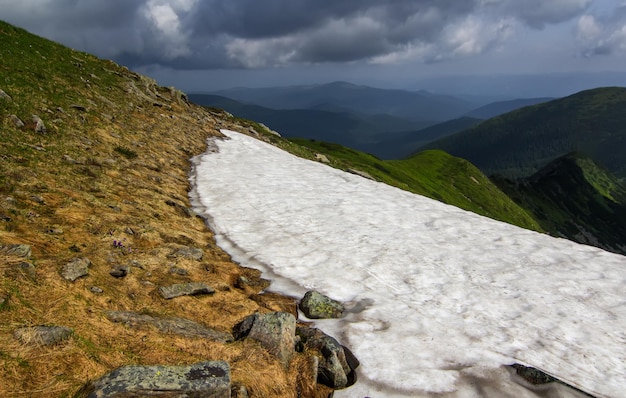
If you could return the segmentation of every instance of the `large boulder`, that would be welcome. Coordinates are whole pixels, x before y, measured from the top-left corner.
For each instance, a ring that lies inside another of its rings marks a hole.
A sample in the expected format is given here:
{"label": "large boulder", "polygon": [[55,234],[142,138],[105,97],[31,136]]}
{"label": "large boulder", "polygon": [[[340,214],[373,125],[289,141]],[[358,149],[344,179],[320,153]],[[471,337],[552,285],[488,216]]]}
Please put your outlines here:
{"label": "large boulder", "polygon": [[292,314],[284,312],[272,312],[265,314],[256,313],[247,317],[234,327],[234,334],[236,339],[250,338],[257,341],[273,355],[279,359],[285,368],[288,367],[295,351],[295,341],[296,319]]}
{"label": "large boulder", "polygon": [[359,366],[359,362],[352,352],[340,344],[337,340],[318,329],[304,326],[297,328],[297,333],[304,348],[320,353],[318,368],[318,382],[334,389],[341,389],[352,385],[356,382],[357,378],[355,369]]}
{"label": "large boulder", "polygon": [[126,366],[117,369],[97,380],[86,384],[79,392],[75,394],[74,398],[126,398],[149,397],[172,398],[192,397],[201,398],[231,398],[230,368],[227,362],[221,361],[206,361],[187,366]]}
{"label": "large boulder", "polygon": [[340,318],[342,317],[344,311],[344,307],[341,303],[315,291],[308,291],[300,302],[299,305],[300,310],[310,319],[317,319]]}

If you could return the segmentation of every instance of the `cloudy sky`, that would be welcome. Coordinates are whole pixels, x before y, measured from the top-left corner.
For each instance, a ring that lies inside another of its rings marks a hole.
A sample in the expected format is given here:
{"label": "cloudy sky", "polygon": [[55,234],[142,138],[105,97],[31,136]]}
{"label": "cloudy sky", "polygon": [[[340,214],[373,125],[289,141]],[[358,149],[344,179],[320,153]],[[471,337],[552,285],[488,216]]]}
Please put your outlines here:
{"label": "cloudy sky", "polygon": [[549,73],[626,71],[626,2],[620,0],[196,0],[0,0],[0,18],[38,34],[78,49],[111,59],[157,78],[163,85],[175,85],[186,90],[208,90],[238,86],[263,86],[312,83],[345,80],[382,87],[422,88],[429,81],[443,81],[452,76],[532,75]]}

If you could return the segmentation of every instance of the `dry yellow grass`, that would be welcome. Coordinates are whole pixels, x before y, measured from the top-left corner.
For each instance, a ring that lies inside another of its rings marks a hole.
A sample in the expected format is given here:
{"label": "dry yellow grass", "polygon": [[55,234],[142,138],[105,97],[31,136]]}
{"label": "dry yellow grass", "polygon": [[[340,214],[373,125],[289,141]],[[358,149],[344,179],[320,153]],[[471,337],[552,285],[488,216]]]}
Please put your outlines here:
{"label": "dry yellow grass", "polygon": [[[240,268],[218,247],[202,219],[188,216],[168,200],[187,207],[189,158],[204,151],[207,136],[217,135],[220,127],[243,130],[230,116],[187,104],[128,71],[109,63],[97,73],[116,73],[105,92],[93,82],[67,89],[90,110],[81,113],[42,94],[30,94],[28,112],[41,114],[49,127],[46,135],[37,134],[27,126],[18,130],[1,114],[0,126],[14,135],[16,142],[1,142],[3,183],[0,187],[0,212],[9,216],[0,223],[0,244],[31,244],[34,274],[16,266],[25,259],[0,253],[0,297],[7,300],[0,310],[0,397],[64,397],[73,395],[87,380],[96,378],[120,366],[132,364],[183,365],[205,360],[227,360],[231,365],[233,382],[245,385],[251,397],[324,397],[331,391],[310,381],[311,363],[306,354],[298,354],[287,371],[259,345],[250,341],[223,343],[162,333],[152,326],[134,328],[107,320],[106,310],[123,310],[167,317],[182,317],[222,331],[229,331],[237,322],[255,311],[269,311],[250,298],[258,289],[233,287],[238,276],[251,271]],[[12,336],[18,327],[56,324],[74,329],[70,339],[50,347],[25,346]],[[205,282],[217,290],[214,295],[164,300],[157,292],[158,286],[191,281]],[[62,266],[77,256],[91,259],[90,275],[70,283],[60,276]],[[169,257],[180,246],[202,247],[205,257],[200,261]],[[116,265],[130,265],[130,273],[120,280],[108,273]],[[7,87],[16,102],[21,100],[19,89]],[[188,275],[171,274],[172,266],[186,270]],[[92,293],[91,286],[99,286],[104,293]],[[49,84],[68,84],[55,77]],[[128,89],[130,82],[144,93]],[[113,241],[121,241],[124,248],[114,247]],[[275,299],[270,308],[281,308]]]}

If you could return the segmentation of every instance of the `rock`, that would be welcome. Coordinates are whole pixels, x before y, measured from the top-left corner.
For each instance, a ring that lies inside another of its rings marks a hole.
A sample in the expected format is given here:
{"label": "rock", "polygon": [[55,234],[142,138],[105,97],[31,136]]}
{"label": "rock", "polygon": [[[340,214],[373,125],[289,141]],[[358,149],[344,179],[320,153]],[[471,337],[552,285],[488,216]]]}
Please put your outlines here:
{"label": "rock", "polygon": [[154,326],[160,331],[164,333],[170,333],[187,337],[200,337],[214,341],[221,342],[228,342],[233,341],[233,336],[229,333],[222,332],[202,325],[187,319],[179,318],[160,318],[128,311],[107,311],[107,317],[110,321],[118,323],[123,323],[128,327],[136,328],[148,325]]}
{"label": "rock", "polygon": [[295,350],[295,328],[296,318],[291,314],[284,312],[271,312],[273,313],[262,314],[256,313],[247,317],[241,322],[235,326],[233,333],[236,339],[250,338],[259,342],[268,352],[277,357],[285,368],[289,366]]}
{"label": "rock", "polygon": [[358,175],[367,179],[369,179],[375,181],[377,180],[367,172],[351,168],[348,168],[346,171],[353,174]]}
{"label": "rock", "polygon": [[353,385],[356,381],[356,373],[355,369],[359,366],[359,362],[351,352],[340,344],[332,337],[327,335],[318,329],[306,327],[298,327],[296,332],[305,348],[309,350],[313,350],[320,353],[318,373],[318,382],[334,389],[341,389]]}
{"label": "rock", "polygon": [[0,90],[0,100],[11,101],[12,101],[12,98],[5,92],[1,89]]}
{"label": "rock", "polygon": [[189,275],[189,272],[185,269],[177,267],[171,267],[169,272],[174,275],[187,276]]}
{"label": "rock", "polygon": [[103,289],[97,286],[92,286],[89,288],[91,292],[95,294],[99,294],[103,293]]}
{"label": "rock", "polygon": [[330,162],[326,155],[318,153],[315,154],[315,159],[320,162],[327,164],[331,163]]}
{"label": "rock", "polygon": [[30,258],[32,254],[32,250],[30,245],[24,244],[11,244],[13,245],[0,246],[0,248],[6,255],[11,256],[21,257],[26,259]]}
{"label": "rock", "polygon": [[21,262],[15,265],[15,269],[19,272],[26,274],[29,278],[34,279],[36,278],[36,272],[35,267],[32,263],[26,262]]}
{"label": "rock", "polygon": [[194,283],[172,284],[174,285],[160,287],[159,290],[160,294],[166,299],[171,299],[176,297],[190,295],[213,294],[215,290],[203,283],[195,282]]}
{"label": "rock", "polygon": [[5,296],[1,294],[0,295],[0,312],[8,306],[8,298]]}
{"label": "rock", "polygon": [[21,128],[25,126],[24,122],[18,117],[15,115],[10,115],[9,118],[12,122],[16,128]]}
{"label": "rock", "polygon": [[73,332],[72,329],[60,326],[35,326],[33,327],[25,327],[15,330],[14,337],[22,343],[29,345],[42,345],[46,346],[56,344],[69,338]]}
{"label": "rock", "polygon": [[516,370],[516,374],[518,375],[530,383],[534,385],[544,384],[553,382],[557,381],[557,379],[537,369],[532,367],[528,367],[520,364],[513,364],[512,367]]}
{"label": "rock", "polygon": [[95,381],[87,383],[74,397],[79,398],[90,398],[111,397],[120,398],[155,397],[169,398],[184,397],[231,398],[231,380],[229,363],[222,361],[206,361],[187,366],[125,366],[117,369]]}
{"label": "rock", "polygon": [[193,247],[181,247],[173,252],[167,257],[174,258],[181,258],[194,260],[199,261],[203,258],[203,253],[202,249],[197,248]]}
{"label": "rock", "polygon": [[248,398],[249,396],[248,392],[246,387],[242,384],[237,383],[232,386],[231,391],[231,398]]}
{"label": "rock", "polygon": [[81,277],[87,276],[89,272],[88,269],[91,265],[90,259],[85,258],[75,258],[62,267],[61,273],[62,277],[67,280],[72,282]]}
{"label": "rock", "polygon": [[116,278],[123,278],[123,277],[127,276],[130,271],[130,267],[126,266],[115,266],[109,273],[110,275]]}
{"label": "rock", "polygon": [[311,319],[318,319],[339,318],[343,315],[344,307],[341,303],[330,298],[315,291],[308,291],[300,302],[299,307],[306,316]]}
{"label": "rock", "polygon": [[32,120],[34,124],[35,122],[35,132],[40,133],[46,133],[47,131],[46,127],[43,121],[40,117],[36,115],[32,115]]}

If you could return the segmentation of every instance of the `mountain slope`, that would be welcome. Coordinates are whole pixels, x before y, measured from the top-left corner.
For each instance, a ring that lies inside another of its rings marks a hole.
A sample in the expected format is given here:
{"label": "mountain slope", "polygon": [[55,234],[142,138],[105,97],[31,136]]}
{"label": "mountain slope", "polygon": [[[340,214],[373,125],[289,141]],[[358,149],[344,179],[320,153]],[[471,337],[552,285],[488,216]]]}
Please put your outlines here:
{"label": "mountain slope", "polygon": [[[222,112],[210,111],[187,103],[183,93],[156,85],[154,81],[108,61],[51,42],[0,21],[0,233],[0,397],[70,397],[88,380],[96,378],[120,366],[132,364],[181,365],[219,358],[230,362],[232,382],[246,386],[251,395],[273,397],[297,396],[305,387],[310,394],[317,387],[307,356],[297,353],[288,371],[260,345],[242,341],[226,344],[221,337],[216,339],[181,335],[187,324],[182,319],[195,322],[220,336],[230,333],[234,325],[251,313],[295,306],[294,300],[266,297],[250,299],[265,286],[258,271],[239,267],[216,244],[203,219],[194,216],[188,200],[190,158],[205,151],[207,137],[219,135],[218,127],[248,130]],[[18,330],[38,325],[58,325],[74,330],[67,340],[51,346],[28,345],[29,332],[18,334]],[[159,292],[159,286],[202,281],[216,290],[213,295],[179,297],[168,301]],[[75,258],[90,259],[88,275],[71,282],[63,276]],[[134,313],[142,322],[113,320],[112,314]],[[166,328],[144,321],[153,317],[180,324]],[[324,387],[319,390],[327,396],[331,390]],[[251,282],[235,286],[238,279]]]}
{"label": "mountain slope", "polygon": [[525,107],[554,100],[554,98],[545,97],[543,98],[528,98],[494,102],[475,109],[465,114],[464,116],[482,119],[487,119],[507,113]]}
{"label": "mountain slope", "polygon": [[530,177],[517,181],[513,181],[500,178],[493,181],[517,203],[531,214],[545,230],[556,236],[561,236],[580,243],[591,245],[622,254],[626,254],[626,185],[608,172],[595,164],[591,159],[575,154],[569,154],[550,163]]}
{"label": "mountain slope", "polygon": [[475,167],[465,160],[453,157],[441,151],[425,151],[405,160],[384,161],[367,154],[335,144],[300,139],[289,140],[316,153],[324,154],[333,166],[345,170],[358,170],[367,174],[384,183],[415,193],[420,194],[469,211],[526,228],[536,230],[541,230],[540,226],[522,209],[512,201]]}
{"label": "mountain slope", "polygon": [[398,131],[416,128],[421,124],[386,115],[367,115],[344,111],[340,112],[317,109],[271,109],[257,105],[245,104],[225,97],[200,94],[190,95],[190,100],[200,105],[221,108],[239,117],[260,122],[279,132],[286,137],[295,137],[308,138],[339,143],[343,145],[354,147],[365,142],[370,142],[374,134],[390,131]]}
{"label": "mountain slope", "polygon": [[327,84],[317,85],[262,88],[241,88],[217,91],[213,93],[243,102],[255,104],[275,109],[307,109],[321,107],[326,110],[350,110],[357,113],[366,114],[385,114],[414,121],[442,121],[458,117],[473,108],[472,104],[453,97],[434,94],[422,91],[418,92],[374,88],[342,82],[335,82]]}
{"label": "mountain slope", "polygon": [[487,174],[497,173],[510,177],[529,176],[551,161],[570,152],[577,151],[587,156],[620,178],[626,177],[626,131],[623,127],[626,123],[626,88],[616,87],[609,87],[584,91],[568,97],[528,107],[493,118],[470,129],[454,135],[425,145],[421,149],[441,149],[453,155],[467,159]]}

